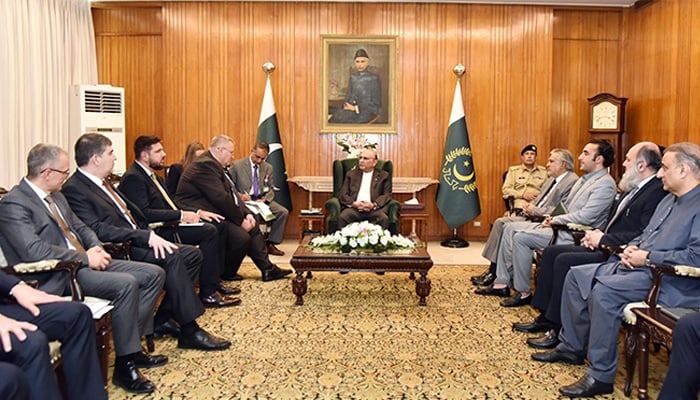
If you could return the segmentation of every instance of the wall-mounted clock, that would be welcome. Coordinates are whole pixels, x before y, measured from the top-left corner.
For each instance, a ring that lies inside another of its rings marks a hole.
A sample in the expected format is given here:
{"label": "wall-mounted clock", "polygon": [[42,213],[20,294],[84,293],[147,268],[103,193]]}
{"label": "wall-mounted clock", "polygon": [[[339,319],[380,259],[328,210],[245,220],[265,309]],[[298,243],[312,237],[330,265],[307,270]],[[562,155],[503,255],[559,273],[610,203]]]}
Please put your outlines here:
{"label": "wall-mounted clock", "polygon": [[625,131],[625,109],[627,98],[620,98],[608,93],[602,93],[588,99],[590,108],[589,131],[592,132],[621,133]]}

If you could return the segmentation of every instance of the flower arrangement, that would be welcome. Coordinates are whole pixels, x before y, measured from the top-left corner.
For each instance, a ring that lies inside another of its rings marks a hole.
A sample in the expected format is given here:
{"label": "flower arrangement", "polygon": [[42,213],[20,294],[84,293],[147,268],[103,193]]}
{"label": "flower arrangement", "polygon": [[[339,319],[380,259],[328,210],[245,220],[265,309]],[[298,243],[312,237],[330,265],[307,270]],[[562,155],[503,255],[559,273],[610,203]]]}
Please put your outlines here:
{"label": "flower arrangement", "polygon": [[347,158],[358,158],[364,149],[376,149],[378,143],[371,142],[362,134],[340,134],[336,136],[337,144],[341,147],[343,151],[348,153]]}
{"label": "flower arrangement", "polygon": [[361,253],[410,252],[415,248],[416,244],[410,239],[400,235],[393,235],[388,231],[377,225],[365,221],[350,224],[332,234],[314,237],[308,246],[319,252],[359,254]]}

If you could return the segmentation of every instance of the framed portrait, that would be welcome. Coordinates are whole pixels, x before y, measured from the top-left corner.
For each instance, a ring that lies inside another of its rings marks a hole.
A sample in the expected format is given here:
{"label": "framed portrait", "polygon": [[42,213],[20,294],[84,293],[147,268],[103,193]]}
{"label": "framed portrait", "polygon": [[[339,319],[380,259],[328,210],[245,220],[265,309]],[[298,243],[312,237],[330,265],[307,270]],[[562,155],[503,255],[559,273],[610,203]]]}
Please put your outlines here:
{"label": "framed portrait", "polygon": [[322,35],[321,112],[321,133],[397,133],[397,112],[396,108],[397,92],[397,36],[390,36]]}

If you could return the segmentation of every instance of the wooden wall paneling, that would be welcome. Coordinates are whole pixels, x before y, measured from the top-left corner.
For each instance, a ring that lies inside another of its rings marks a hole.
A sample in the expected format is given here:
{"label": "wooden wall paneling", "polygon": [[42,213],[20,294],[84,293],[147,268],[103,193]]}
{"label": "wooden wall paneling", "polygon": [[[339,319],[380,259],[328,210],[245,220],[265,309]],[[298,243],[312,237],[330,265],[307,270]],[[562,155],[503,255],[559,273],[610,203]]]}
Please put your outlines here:
{"label": "wooden wall paneling", "polygon": [[[585,11],[581,10],[555,10],[553,27],[554,35],[552,123],[552,138],[550,148],[560,147],[570,150],[576,159],[587,141],[591,138],[588,128],[589,109],[586,99],[600,92],[607,92],[622,96],[626,95],[621,92],[621,27],[622,13],[618,10]],[[574,170],[580,175],[577,165]]]}
{"label": "wooden wall paneling", "polygon": [[93,15],[96,37],[96,52],[98,60],[98,79],[100,83],[125,88],[126,142],[127,154],[117,154],[117,158],[125,158],[128,166],[134,159],[131,149],[131,145],[137,136],[145,133],[161,135],[162,131],[161,117],[162,113],[161,94],[162,96],[161,41],[161,16],[159,7],[139,7],[137,8],[93,9]]}
{"label": "wooden wall paneling", "polygon": [[700,144],[700,120],[695,111],[700,105],[698,94],[699,83],[694,67],[700,66],[700,49],[697,44],[700,33],[700,7],[697,3],[678,0],[665,0],[654,2],[640,9],[627,10],[626,36],[624,58],[624,79],[625,91],[629,93],[628,124],[632,142],[643,140],[654,140],[661,144],[666,145],[682,141],[691,141]]}

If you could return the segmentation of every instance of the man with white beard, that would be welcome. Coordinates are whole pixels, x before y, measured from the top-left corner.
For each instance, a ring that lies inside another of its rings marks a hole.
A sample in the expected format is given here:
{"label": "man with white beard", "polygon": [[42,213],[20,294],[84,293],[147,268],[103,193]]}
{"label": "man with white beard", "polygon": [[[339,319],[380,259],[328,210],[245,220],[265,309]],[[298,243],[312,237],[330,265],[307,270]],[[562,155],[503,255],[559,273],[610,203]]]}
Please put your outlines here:
{"label": "man with white beard", "polygon": [[563,284],[567,273],[572,266],[603,262],[607,258],[601,249],[601,245],[618,246],[625,244],[640,234],[649,221],[657,205],[666,194],[661,181],[655,176],[661,164],[661,152],[656,144],[649,142],[641,142],[630,148],[623,163],[625,171],[618,185],[621,192],[611,210],[605,230],[592,230],[587,232],[580,246],[572,245],[549,246],[544,251],[537,280],[536,288],[531,304],[542,313],[531,322],[513,324],[513,329],[523,332],[547,332],[544,336],[526,339],[529,346],[536,348],[554,348],[558,343],[558,332],[560,328],[560,309]]}

